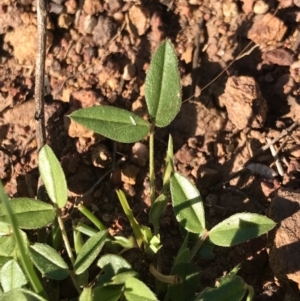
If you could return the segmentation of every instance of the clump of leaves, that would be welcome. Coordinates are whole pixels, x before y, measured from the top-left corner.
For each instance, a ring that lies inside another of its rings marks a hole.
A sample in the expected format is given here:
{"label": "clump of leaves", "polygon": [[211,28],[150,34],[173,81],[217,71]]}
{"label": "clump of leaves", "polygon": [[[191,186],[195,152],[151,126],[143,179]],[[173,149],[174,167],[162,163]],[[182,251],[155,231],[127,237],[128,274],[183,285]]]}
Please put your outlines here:
{"label": "clump of leaves", "polygon": [[[151,204],[149,220],[153,225],[154,233],[148,226],[138,224],[122,191],[116,191],[122,207],[132,227],[135,239],[109,235],[103,224],[82,204],[77,208],[94,224],[94,229],[82,223],[73,226],[74,245],[70,244],[61,215],[61,210],[67,202],[67,189],[65,177],[59,163],[50,147],[44,146],[39,153],[39,167],[41,175],[52,204],[26,198],[9,200],[0,186],[0,281],[1,287],[0,300],[48,300],[51,290],[46,292],[40,279],[41,275],[49,280],[54,292],[58,290],[57,283],[70,276],[80,301],[104,300],[109,301],[121,300],[136,301],[144,300],[151,301],[157,300],[156,295],[139,279],[137,274],[126,260],[116,253],[120,248],[129,249],[137,244],[150,258],[156,254],[161,246],[159,233],[160,219],[170,197],[177,220],[187,233],[174,261],[170,275],[162,275],[154,265],[150,265],[150,271],[157,280],[165,284],[166,291],[165,300],[181,301],[242,300],[247,294],[247,300],[253,300],[253,289],[237,275],[238,267],[234,268],[230,273],[219,279],[215,288],[207,288],[201,292],[197,292],[199,281],[199,268],[191,261],[198,252],[211,252],[213,245],[222,246],[232,246],[263,234],[272,229],[276,224],[265,216],[249,213],[241,213],[233,215],[210,229],[206,229],[205,214],[202,199],[198,190],[187,178],[175,171],[173,163],[173,138],[169,138],[162,189],[159,195],[155,195],[154,162],[154,127],[165,127],[172,121],[180,110],[181,100],[181,91],[177,60],[175,51],[170,41],[164,41],[153,56],[147,75],[145,95],[150,121],[145,120],[131,112],[108,106],[98,106],[77,111],[71,114],[70,118],[97,133],[119,142],[130,143],[138,141],[149,135],[149,146],[150,150],[149,165]],[[47,244],[38,242],[30,243],[24,230],[44,228],[51,223],[52,227]],[[97,262],[99,273],[91,282],[89,278],[89,269],[105,245],[112,251],[108,254],[102,255]],[[69,258],[67,263],[59,253],[61,237]],[[188,247],[192,233],[198,237],[192,248]]]}

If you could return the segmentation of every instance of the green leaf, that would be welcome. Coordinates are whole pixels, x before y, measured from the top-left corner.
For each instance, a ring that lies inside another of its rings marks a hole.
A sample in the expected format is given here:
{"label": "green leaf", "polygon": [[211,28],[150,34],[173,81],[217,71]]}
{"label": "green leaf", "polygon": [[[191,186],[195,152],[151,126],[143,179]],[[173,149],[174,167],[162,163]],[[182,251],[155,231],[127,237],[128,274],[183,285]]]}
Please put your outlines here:
{"label": "green leaf", "polygon": [[70,116],[71,119],[78,123],[95,132],[113,140],[124,143],[132,143],[138,141],[142,139],[149,133],[150,129],[150,124],[145,120],[135,114],[125,110],[118,108],[110,106],[98,106],[81,109],[72,113]]}
{"label": "green leaf", "polygon": [[183,176],[175,172],[171,177],[170,182],[171,195],[173,207],[175,212],[176,218],[181,225],[187,230],[194,233],[201,233],[205,228],[204,208],[200,194],[196,187],[187,179]]}
{"label": "green leaf", "polygon": [[275,227],[277,224],[270,219],[264,216],[252,213],[238,213],[226,219],[218,224],[209,231],[209,237],[212,242],[216,245],[221,246],[233,246],[259,236],[266,233]]}
{"label": "green leaf", "polygon": [[[22,229],[36,229],[41,228],[46,226],[54,220],[55,214],[54,208],[49,204],[37,200],[26,198],[17,198],[10,200],[10,203],[19,227]],[[0,221],[7,222],[10,220],[6,213],[4,206],[4,204],[0,204]]]}
{"label": "green leaf", "polygon": [[98,300],[105,301],[118,301],[122,295],[123,285],[118,285],[120,286],[98,286],[93,289],[93,301],[100,301]]}
{"label": "green leaf", "polygon": [[120,273],[119,273],[113,277],[112,276],[112,280],[110,284],[116,285],[123,284],[129,279],[133,277],[137,277],[138,275],[138,273],[132,270],[131,271],[127,271]]}
{"label": "green leaf", "polygon": [[[11,226],[9,222],[4,222],[0,221],[0,237],[3,236],[9,235],[13,233],[12,232]],[[1,202],[0,205],[0,209],[2,205],[2,204]],[[0,212],[0,216],[2,212],[2,211],[1,209]]]}
{"label": "green leaf", "polygon": [[131,278],[126,281],[125,285],[125,289],[124,293],[125,297],[128,301],[156,301],[158,300],[154,294],[144,283],[139,280],[135,278]]}
{"label": "green leaf", "polygon": [[[13,259],[13,257],[0,256],[0,270],[2,268],[5,263]],[[1,290],[0,293],[1,295]]]}
{"label": "green leaf", "polygon": [[246,291],[246,285],[242,278],[238,276],[230,274],[220,279],[220,282],[217,288],[207,288],[192,300],[195,301],[209,301],[213,300],[224,301],[241,301],[245,295]]}
{"label": "green leaf", "polygon": [[56,204],[59,208],[63,208],[67,201],[67,186],[65,177],[61,166],[54,153],[51,148],[46,144],[39,152],[38,158],[39,162],[39,169],[40,173],[48,194],[52,202]]}
{"label": "green leaf", "polygon": [[175,275],[179,276],[182,280],[179,284],[170,285],[169,288],[168,293],[171,300],[176,301],[181,301],[190,300],[194,295],[197,288],[199,284],[199,271],[197,267],[193,264],[191,263],[183,262],[178,264],[174,267],[174,268],[172,272],[173,275]]}
{"label": "green leaf", "polygon": [[92,288],[90,287],[84,287],[84,288],[80,296],[79,301],[91,301],[93,300],[92,293]]}
{"label": "green leaf", "polygon": [[90,237],[82,247],[79,252],[74,265],[74,269],[76,274],[78,275],[82,273],[89,268],[89,267],[96,258],[100,252],[106,240],[107,236],[107,230],[103,230]]}
{"label": "green leaf", "polygon": [[98,284],[104,285],[105,284],[109,284],[114,276],[120,273],[127,271],[131,271],[132,269],[131,265],[122,257],[118,255],[112,254],[106,254],[108,255],[104,255],[98,260],[97,265],[99,267],[105,272],[104,275],[100,275],[98,280]]}
{"label": "green leaf", "polygon": [[22,289],[13,289],[0,296],[0,301],[13,301],[11,300],[20,301],[48,301],[37,294],[36,294],[28,290]]}
{"label": "green leaf", "polygon": [[27,284],[27,280],[21,268],[18,263],[14,260],[11,260],[6,263],[3,266],[0,271],[0,281],[4,292],[10,291],[11,290],[15,288],[19,288],[26,284]]}
{"label": "green leaf", "polygon": [[113,236],[114,240],[111,242],[114,244],[116,244],[122,247],[123,248],[130,249],[136,247],[136,243],[134,238],[133,236],[129,236],[128,238],[121,236]]}
{"label": "green leaf", "polygon": [[18,254],[18,258],[19,256],[22,266],[22,267],[33,290],[43,296],[46,296],[46,293],[38,277],[36,272],[33,267],[27,251],[27,237],[25,233],[20,230],[16,219],[7,196],[4,191],[4,189],[1,180],[0,182],[0,199],[5,206],[5,210],[9,217],[9,221],[11,225],[13,234],[16,243]]}
{"label": "green leaf", "polygon": [[36,243],[29,247],[29,253],[32,260],[35,265],[40,271],[42,273],[46,276],[51,279],[58,280],[63,280],[69,276],[69,271],[68,266],[62,258],[57,252],[56,250],[49,246],[45,244],[40,243]]}
{"label": "green leaf", "polygon": [[149,222],[153,224],[155,234],[159,232],[159,226],[160,218],[162,215],[166,207],[169,196],[166,194],[162,194],[156,198],[154,204],[151,206],[149,214]]}
{"label": "green leaf", "polygon": [[144,241],[144,239],[141,225],[138,222],[135,218],[131,210],[125,195],[122,190],[117,190],[117,195],[124,212],[129,221],[131,226],[138,245],[141,249],[142,248]]}
{"label": "green leaf", "polygon": [[0,239],[0,256],[8,257],[12,257],[13,255],[14,249],[16,245],[15,239],[14,238],[12,234],[8,236],[1,236]]}
{"label": "green leaf", "polygon": [[170,124],[180,110],[181,102],[181,95],[180,76],[178,68],[178,61],[175,50],[171,43],[166,39],[158,48],[152,57],[146,79],[145,94],[148,110],[151,118],[153,118],[153,123],[159,127],[164,127]]}
{"label": "green leaf", "polygon": [[120,272],[122,272],[127,271],[132,269],[131,265],[122,257],[118,255],[112,254],[108,254],[104,255],[98,260],[97,265],[99,267],[105,271],[106,273],[110,271],[112,272],[112,277]]}

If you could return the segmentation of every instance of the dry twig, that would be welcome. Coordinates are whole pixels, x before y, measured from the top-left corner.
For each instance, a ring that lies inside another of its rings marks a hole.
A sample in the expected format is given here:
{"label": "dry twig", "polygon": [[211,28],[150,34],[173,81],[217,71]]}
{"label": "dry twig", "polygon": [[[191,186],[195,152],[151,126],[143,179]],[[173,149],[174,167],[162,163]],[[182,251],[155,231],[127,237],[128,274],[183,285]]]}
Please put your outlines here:
{"label": "dry twig", "polygon": [[46,44],[46,19],[47,15],[46,8],[46,0],[37,0],[37,26],[38,32],[37,43],[38,41],[36,64],[35,89],[35,108],[36,130],[37,146],[39,151],[45,143],[46,137],[45,130],[44,107],[44,82],[45,66]]}

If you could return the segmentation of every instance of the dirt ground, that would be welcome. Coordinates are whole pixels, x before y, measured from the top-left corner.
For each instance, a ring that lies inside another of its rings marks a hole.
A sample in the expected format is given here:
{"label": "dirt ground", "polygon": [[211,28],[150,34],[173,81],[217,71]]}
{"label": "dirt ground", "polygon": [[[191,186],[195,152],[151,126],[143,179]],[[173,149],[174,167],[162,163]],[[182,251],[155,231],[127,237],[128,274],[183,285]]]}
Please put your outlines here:
{"label": "dirt ground", "polygon": [[[169,127],[157,130],[155,143],[158,192],[169,132],[173,137],[177,170],[192,180],[200,190],[205,206],[207,222],[211,227],[233,213],[246,211],[270,215],[279,225],[269,236],[261,237],[233,248],[214,248],[215,258],[197,258],[201,271],[201,289],[208,285],[214,286],[216,279],[229,271],[238,263],[242,263],[240,274],[255,290],[255,300],[299,300],[300,274],[299,256],[300,192],[300,129],[297,124],[300,113],[299,97],[300,91],[300,0],[246,0],[242,1],[224,0],[54,0],[48,3],[46,71],[45,88],[47,141],[58,157],[66,174],[70,200],[68,210],[72,209],[74,201],[83,196],[82,201],[115,233],[129,235],[131,230],[115,195],[115,188],[121,188],[126,192],[134,213],[141,222],[148,224],[149,201],[148,160],[148,139],[132,145],[115,143],[93,133],[70,121],[67,115],[78,108],[107,104],[128,109],[146,118],[144,83],[151,56],[159,44],[166,38],[172,41],[178,55],[182,86],[183,103],[179,114]],[[36,0],[0,0],[0,177],[5,185],[6,192],[12,197],[35,197],[38,178],[34,112],[34,100],[36,44]],[[182,240],[172,209],[168,208],[162,220],[162,239],[164,246],[161,251],[165,273],[170,271],[172,261]],[[269,140],[277,138],[274,148],[278,155],[279,168],[269,148],[261,149]],[[149,277],[147,262],[141,258],[139,269],[144,277]],[[103,181],[88,194],[89,189],[105,174]],[[108,174],[113,162],[116,167]],[[142,280],[152,284],[151,278]]]}

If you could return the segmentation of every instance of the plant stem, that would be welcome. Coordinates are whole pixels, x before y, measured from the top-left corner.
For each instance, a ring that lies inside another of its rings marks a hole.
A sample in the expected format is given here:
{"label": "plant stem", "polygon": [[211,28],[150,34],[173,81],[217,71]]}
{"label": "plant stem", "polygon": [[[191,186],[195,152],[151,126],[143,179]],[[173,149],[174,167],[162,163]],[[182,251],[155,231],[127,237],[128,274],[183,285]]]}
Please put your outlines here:
{"label": "plant stem", "polygon": [[155,200],[155,181],[154,162],[154,128],[153,126],[150,132],[149,149],[149,169],[150,187],[150,194],[151,206],[154,204]]}
{"label": "plant stem", "polygon": [[59,208],[57,208],[57,218],[58,222],[62,235],[62,236],[66,249],[67,252],[72,264],[73,267],[75,262],[75,261],[71,246],[69,242],[65,228],[63,221],[61,217],[61,212]]}
{"label": "plant stem", "polygon": [[[58,208],[56,208],[56,214],[58,222],[61,232],[62,236],[66,249],[67,252],[73,267],[74,267],[75,259],[72,250],[65,228],[61,215],[61,210]],[[75,287],[78,293],[81,294],[81,290],[79,286],[73,271],[70,271],[70,276]]]}
{"label": "plant stem", "polygon": [[252,286],[248,285],[246,285],[247,291],[248,289],[248,294],[246,300],[247,301],[253,301],[254,299],[254,290]]}
{"label": "plant stem", "polygon": [[78,283],[75,275],[73,271],[70,271],[70,276],[75,287],[79,295],[82,293],[80,292],[82,292],[80,287]]}
{"label": "plant stem", "polygon": [[194,246],[191,251],[190,257],[190,261],[191,261],[201,247],[202,245],[209,235],[209,230],[208,232],[205,228],[203,235],[202,235]]}

